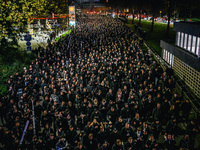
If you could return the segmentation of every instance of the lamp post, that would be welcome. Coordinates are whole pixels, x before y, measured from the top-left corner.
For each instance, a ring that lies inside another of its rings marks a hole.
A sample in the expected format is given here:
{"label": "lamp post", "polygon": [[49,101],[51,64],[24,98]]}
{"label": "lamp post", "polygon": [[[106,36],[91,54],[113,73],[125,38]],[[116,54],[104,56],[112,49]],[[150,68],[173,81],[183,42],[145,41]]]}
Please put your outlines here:
{"label": "lamp post", "polygon": [[132,15],[132,24],[134,24],[134,17],[135,17],[134,13],[134,9],[133,8]]}
{"label": "lamp post", "polygon": [[161,17],[162,11],[160,11],[160,19]]}

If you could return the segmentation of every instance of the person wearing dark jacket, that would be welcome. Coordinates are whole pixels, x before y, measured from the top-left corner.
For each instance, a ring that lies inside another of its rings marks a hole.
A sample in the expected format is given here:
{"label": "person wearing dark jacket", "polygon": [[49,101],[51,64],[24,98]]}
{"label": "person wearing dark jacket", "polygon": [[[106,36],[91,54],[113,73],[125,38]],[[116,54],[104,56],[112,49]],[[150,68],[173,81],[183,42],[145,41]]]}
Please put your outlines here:
{"label": "person wearing dark jacket", "polygon": [[117,139],[115,144],[112,146],[112,150],[125,150],[123,145],[122,144],[121,140],[119,139]]}
{"label": "person wearing dark jacket", "polygon": [[122,128],[121,135],[121,139],[123,139],[123,141],[127,141],[129,137],[131,137],[134,133],[134,129],[133,131],[132,125],[131,127],[129,123],[127,123],[126,122],[125,127]]}
{"label": "person wearing dark jacket", "polygon": [[76,146],[75,150],[89,150],[80,142],[78,142],[77,147]]}
{"label": "person wearing dark jacket", "polygon": [[84,128],[87,124],[87,116],[85,114],[81,113],[79,117],[78,115],[77,123],[77,127],[81,130],[85,129]]}
{"label": "person wearing dark jacket", "polygon": [[112,145],[117,141],[115,140],[120,139],[120,131],[118,131],[115,127],[112,132],[111,131],[110,135],[107,136],[111,138],[108,138],[109,146],[112,147]]}
{"label": "person wearing dark jacket", "polygon": [[85,133],[83,131],[81,132],[74,137],[74,142],[76,146],[78,143],[83,143],[85,137]]}
{"label": "person wearing dark jacket", "polygon": [[54,130],[50,127],[48,123],[45,125],[45,127],[42,132],[42,134],[43,140],[49,139],[48,138],[50,135],[50,133],[54,133]]}
{"label": "person wearing dark jacket", "polygon": [[45,141],[43,141],[41,137],[40,137],[37,142],[36,145],[36,149],[40,150],[45,149],[45,143],[46,145]]}
{"label": "person wearing dark jacket", "polygon": [[129,137],[127,142],[125,142],[125,147],[124,145],[125,149],[126,150],[132,150],[136,149],[136,145],[135,142],[134,142],[132,137]]}
{"label": "person wearing dark jacket", "polygon": [[132,119],[131,123],[134,128],[137,128],[141,126],[142,124],[142,122],[140,118],[140,114],[138,113],[136,113],[135,116],[136,117]]}
{"label": "person wearing dark jacket", "polygon": [[192,145],[189,135],[186,133],[182,139],[180,140],[179,145],[179,149],[192,149],[195,147],[192,147]]}
{"label": "person wearing dark jacket", "polygon": [[160,135],[162,131],[162,127],[159,121],[157,119],[152,125],[151,130],[152,128],[153,135],[156,140],[158,140],[159,136]]}
{"label": "person wearing dark jacket", "polygon": [[193,149],[194,145],[196,136],[199,131],[199,129],[194,120],[190,120],[190,121],[187,125],[187,126],[186,130],[190,138],[191,146]]}
{"label": "person wearing dark jacket", "polygon": [[111,107],[107,114],[107,119],[112,122],[115,122],[117,118],[117,112],[115,108],[113,107]]}
{"label": "person wearing dark jacket", "polygon": [[176,135],[178,134],[178,129],[179,131],[178,125],[176,119],[177,118],[174,118],[168,122],[166,126],[166,133],[168,133]]}
{"label": "person wearing dark jacket", "polygon": [[125,106],[121,109],[120,114],[122,117],[122,118],[126,119],[130,118],[130,109],[128,103],[125,103]]}
{"label": "person wearing dark jacket", "polygon": [[69,144],[64,137],[61,136],[59,140],[56,144],[55,148],[57,149],[55,150],[61,150],[59,149],[64,150],[70,149]]}
{"label": "person wearing dark jacket", "polygon": [[174,150],[177,148],[175,146],[176,142],[174,138],[174,135],[169,134],[167,135],[168,136],[164,135],[165,142],[164,140],[164,148],[170,150]]}
{"label": "person wearing dark jacket", "polygon": [[73,125],[69,126],[69,130],[68,130],[66,135],[66,139],[70,145],[74,146],[75,145],[74,140],[74,139],[77,134],[77,133],[73,126],[71,126]]}
{"label": "person wearing dark jacket", "polygon": [[109,143],[105,140],[103,144],[101,144],[103,145],[99,147],[98,150],[110,150],[109,145]]}
{"label": "person wearing dark jacket", "polygon": [[171,102],[167,99],[169,98],[165,98],[164,102],[161,104],[162,112],[162,122],[165,123],[166,123],[169,118],[169,114],[168,113],[170,109],[171,105]]}
{"label": "person wearing dark jacket", "polygon": [[156,121],[154,120],[159,120],[161,122],[162,117],[162,113],[160,103],[157,103],[156,108],[153,109],[152,116],[153,120]]}
{"label": "person wearing dark jacket", "polygon": [[115,128],[119,131],[121,131],[125,124],[124,125],[123,118],[121,117],[122,116],[118,117],[118,120],[115,124]]}
{"label": "person wearing dark jacket", "polygon": [[107,135],[109,136],[113,130],[114,128],[113,124],[110,120],[108,124],[108,125],[105,130],[106,130]]}
{"label": "person wearing dark jacket", "polygon": [[144,148],[144,144],[145,140],[144,142],[144,137],[140,127],[138,127],[136,133],[135,133],[133,138],[136,144],[136,148],[139,150],[142,150]]}
{"label": "person wearing dark jacket", "polygon": [[100,126],[100,130],[97,135],[98,142],[99,142],[101,146],[107,138],[107,136],[106,132],[104,128],[104,126]]}
{"label": "person wearing dark jacket", "polygon": [[93,135],[91,132],[88,137],[88,138],[85,139],[83,143],[83,145],[85,145],[86,146],[88,150],[97,150],[98,148],[98,143],[96,139],[92,137],[94,136]]}
{"label": "person wearing dark jacket", "polygon": [[192,108],[190,101],[187,99],[186,98],[185,102],[184,102],[181,104],[182,112],[183,115],[182,115],[187,121],[188,119],[189,115]]}
{"label": "person wearing dark jacket", "polygon": [[54,133],[50,133],[50,135],[45,144],[45,149],[54,149],[57,142],[57,140],[55,136],[54,137]]}
{"label": "person wearing dark jacket", "polygon": [[148,137],[150,138],[146,141],[145,148],[146,150],[159,149],[158,144],[154,138],[154,136],[152,134]]}
{"label": "person wearing dark jacket", "polygon": [[89,123],[88,121],[87,126],[84,127],[84,131],[87,136],[91,133],[94,133],[95,127],[94,129],[94,125],[93,127],[90,121]]}
{"label": "person wearing dark jacket", "polygon": [[150,136],[151,130],[147,123],[145,122],[144,121],[141,127],[141,129],[143,136],[144,142],[146,142],[148,138],[149,134]]}

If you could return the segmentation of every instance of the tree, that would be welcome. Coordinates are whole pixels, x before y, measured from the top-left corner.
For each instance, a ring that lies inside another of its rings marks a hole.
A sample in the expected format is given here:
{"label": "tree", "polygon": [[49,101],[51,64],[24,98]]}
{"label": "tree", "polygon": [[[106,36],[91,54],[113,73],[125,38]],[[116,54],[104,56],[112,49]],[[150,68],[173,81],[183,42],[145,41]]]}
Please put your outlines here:
{"label": "tree", "polygon": [[10,63],[15,61],[17,59],[23,59],[18,56],[20,55],[18,51],[19,48],[17,39],[19,35],[18,34],[22,32],[26,32],[27,30],[27,25],[33,22],[34,21],[29,18],[36,16],[36,14],[40,14],[44,12],[45,5],[45,0],[3,0],[0,4],[0,47],[1,51],[0,52],[0,57],[3,56],[1,60],[1,61],[6,63],[10,62]]}
{"label": "tree", "polygon": [[9,0],[5,1],[5,0],[4,1],[0,3],[0,26],[1,30],[0,35],[0,40],[6,37],[10,37],[9,38],[14,36],[19,32],[23,30],[25,26],[31,22],[31,21],[29,18],[34,14],[34,10],[35,12],[37,11],[36,8],[37,4],[36,0],[19,0],[21,1],[13,0]]}
{"label": "tree", "polygon": [[170,21],[171,17],[171,14],[172,4],[171,0],[168,0],[167,3],[168,12],[167,10],[168,14],[167,12],[168,16],[168,20],[167,31],[167,37],[169,37]]}
{"label": "tree", "polygon": [[150,4],[151,8],[152,18],[152,23],[151,30],[153,33],[154,29],[154,24],[156,12],[158,12],[162,6],[162,1],[160,0],[153,0],[149,3],[152,3]]}
{"label": "tree", "polygon": [[140,0],[142,1],[136,1],[135,4],[138,10],[139,14],[139,26],[141,26],[141,20],[142,10],[144,6],[145,2],[145,0]]}
{"label": "tree", "polygon": [[128,1],[128,4],[127,2],[129,10],[133,17],[132,22],[133,25],[134,23],[135,12],[136,8],[135,1]]}
{"label": "tree", "polygon": [[175,9],[178,14],[180,14],[180,17],[185,19],[183,20],[186,21],[186,18],[197,17],[199,18],[200,12],[199,14],[200,10],[200,1],[194,0],[176,0],[176,5]]}

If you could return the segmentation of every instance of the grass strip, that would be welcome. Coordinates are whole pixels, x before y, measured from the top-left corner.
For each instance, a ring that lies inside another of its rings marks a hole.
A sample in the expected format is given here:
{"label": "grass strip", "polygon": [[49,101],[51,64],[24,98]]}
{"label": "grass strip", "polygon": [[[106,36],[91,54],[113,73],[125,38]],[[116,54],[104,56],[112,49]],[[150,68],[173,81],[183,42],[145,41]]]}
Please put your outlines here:
{"label": "grass strip", "polygon": [[55,41],[59,41],[60,39],[61,38],[65,36],[70,34],[71,32],[71,30],[68,31],[57,38],[56,37]]}
{"label": "grass strip", "polygon": [[[154,48],[157,53],[161,56],[162,50],[162,48],[160,46],[160,40],[162,40],[173,41],[169,44],[174,44],[175,39],[176,35],[176,33],[177,32],[173,31],[173,25],[170,25],[169,37],[166,36],[167,26],[168,25],[163,23],[157,22],[155,22],[154,26],[154,30],[152,33],[151,29],[152,23],[153,22],[145,20],[141,20],[141,27],[143,31],[147,31],[146,32],[145,40]],[[135,31],[134,25],[137,24],[137,25],[139,24],[139,20],[138,19],[134,19],[134,24],[132,24],[132,19],[128,19],[126,25],[136,32],[137,35],[139,35],[138,31]]]}

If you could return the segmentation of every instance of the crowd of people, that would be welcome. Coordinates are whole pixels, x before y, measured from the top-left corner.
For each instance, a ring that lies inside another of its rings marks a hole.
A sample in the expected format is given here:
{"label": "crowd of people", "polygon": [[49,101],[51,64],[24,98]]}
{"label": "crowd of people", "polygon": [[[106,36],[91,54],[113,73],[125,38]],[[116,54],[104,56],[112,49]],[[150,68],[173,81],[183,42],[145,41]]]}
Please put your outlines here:
{"label": "crowd of people", "polygon": [[[179,149],[194,149],[195,136],[199,132],[195,120],[189,119],[191,108],[189,100],[182,100],[178,93],[173,94],[174,82],[172,79],[173,71],[169,67],[165,72],[153,59],[149,50],[143,51],[142,46],[139,40],[127,26],[118,19],[114,19],[108,16],[92,15],[82,15],[77,17],[77,25],[72,31],[70,35],[60,39],[58,42],[50,44],[45,48],[39,48],[39,57],[30,66],[14,76],[10,76],[7,86],[8,90],[7,94],[1,98],[0,105],[0,120],[2,124],[0,127],[0,141],[2,149],[35,149],[39,150],[46,149],[107,150],[141,150],[166,149],[170,150]],[[187,122],[186,131],[183,132],[177,124],[181,122]],[[183,136],[179,143],[176,143],[177,136],[182,134]],[[28,119],[29,123],[26,132],[24,130]],[[22,142],[21,139],[24,133],[24,138]],[[160,137],[164,138],[159,143]]]}

